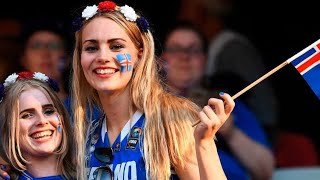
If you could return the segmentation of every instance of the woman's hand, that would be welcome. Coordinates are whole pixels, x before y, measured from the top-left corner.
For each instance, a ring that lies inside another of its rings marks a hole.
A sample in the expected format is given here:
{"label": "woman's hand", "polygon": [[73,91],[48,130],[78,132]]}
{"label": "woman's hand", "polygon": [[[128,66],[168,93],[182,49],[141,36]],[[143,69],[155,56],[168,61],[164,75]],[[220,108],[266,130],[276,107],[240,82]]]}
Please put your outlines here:
{"label": "woman's hand", "polygon": [[0,157],[0,179],[2,179],[9,180],[10,178],[9,174],[8,173],[10,170],[11,169],[9,165]]}
{"label": "woman's hand", "polygon": [[215,98],[210,98],[207,105],[199,112],[200,121],[196,127],[194,132],[195,142],[195,146],[198,165],[199,169],[200,179],[210,180],[221,179],[227,179],[223,170],[219,157],[215,143],[213,139],[216,133],[229,117],[235,105],[234,101],[229,94],[223,93],[218,94],[221,96],[223,100]]}
{"label": "woman's hand", "polygon": [[225,93],[220,93],[219,95],[224,99],[210,98],[208,101],[208,105],[205,106],[199,114],[201,122],[198,124],[196,128],[194,133],[195,139],[196,141],[207,140],[209,139],[212,140],[217,132],[229,117],[235,105],[234,101],[229,94]]}

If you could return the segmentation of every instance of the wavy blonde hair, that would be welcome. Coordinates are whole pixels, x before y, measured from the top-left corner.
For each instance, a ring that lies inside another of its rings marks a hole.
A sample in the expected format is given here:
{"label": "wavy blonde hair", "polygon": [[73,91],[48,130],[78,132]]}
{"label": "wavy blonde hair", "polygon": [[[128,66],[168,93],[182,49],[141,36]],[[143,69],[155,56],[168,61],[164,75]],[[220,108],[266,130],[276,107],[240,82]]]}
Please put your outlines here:
{"label": "wavy blonde hair", "polygon": [[86,153],[85,144],[85,139],[89,120],[88,122],[85,118],[86,105],[92,106],[94,104],[101,105],[96,92],[88,83],[85,79],[80,62],[82,47],[82,31],[91,20],[97,17],[102,17],[111,19],[124,29],[137,49],[143,49],[142,57],[134,69],[132,78],[128,85],[130,91],[129,108],[132,113],[134,108],[145,113],[145,119],[143,152],[148,178],[163,180],[169,179],[171,172],[171,167],[175,168],[178,164],[183,167],[191,153],[195,154],[192,122],[198,120],[199,107],[187,99],[178,97],[169,93],[165,90],[159,74],[159,66],[157,57],[155,57],[155,50],[153,37],[150,31],[146,32],[141,32],[135,22],[130,22],[125,19],[121,13],[115,11],[106,13],[99,13],[90,19],[84,22],[82,28],[75,35],[76,42],[73,59],[73,73],[72,90],[75,125],[75,135],[77,143],[78,179],[86,179],[84,154]]}
{"label": "wavy blonde hair", "polygon": [[73,144],[73,132],[67,112],[64,107],[61,101],[55,92],[45,83],[41,81],[34,79],[26,79],[24,80],[17,80],[16,82],[5,89],[5,96],[3,100],[0,104],[0,130],[1,134],[0,143],[1,143],[0,150],[0,156],[7,162],[15,169],[13,176],[18,176],[20,172],[26,170],[26,164],[29,163],[23,156],[20,146],[20,137],[19,114],[20,111],[19,106],[19,98],[21,93],[29,89],[38,89],[51,99],[61,118],[62,126],[63,129],[62,134],[62,141],[59,147],[55,152],[58,156],[58,161],[56,165],[58,171],[62,173],[66,178],[71,179],[76,176],[74,161],[74,153],[70,148]]}

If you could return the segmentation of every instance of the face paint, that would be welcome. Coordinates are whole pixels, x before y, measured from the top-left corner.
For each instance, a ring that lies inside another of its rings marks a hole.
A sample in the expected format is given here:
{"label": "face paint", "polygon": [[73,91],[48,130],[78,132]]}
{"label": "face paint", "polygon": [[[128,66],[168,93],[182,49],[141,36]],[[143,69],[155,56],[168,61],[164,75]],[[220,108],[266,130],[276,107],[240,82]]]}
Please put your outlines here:
{"label": "face paint", "polygon": [[132,71],[132,64],[131,55],[127,53],[128,54],[117,54],[116,57],[119,62],[121,66],[121,72],[127,72]]}
{"label": "face paint", "polygon": [[58,114],[57,117],[57,121],[60,122],[60,118]]}
{"label": "face paint", "polygon": [[57,129],[60,134],[62,132],[62,128],[60,124]]}
{"label": "face paint", "polygon": [[57,120],[59,123],[57,127],[58,132],[61,133],[62,131],[62,129],[60,117],[61,116],[57,115]]}

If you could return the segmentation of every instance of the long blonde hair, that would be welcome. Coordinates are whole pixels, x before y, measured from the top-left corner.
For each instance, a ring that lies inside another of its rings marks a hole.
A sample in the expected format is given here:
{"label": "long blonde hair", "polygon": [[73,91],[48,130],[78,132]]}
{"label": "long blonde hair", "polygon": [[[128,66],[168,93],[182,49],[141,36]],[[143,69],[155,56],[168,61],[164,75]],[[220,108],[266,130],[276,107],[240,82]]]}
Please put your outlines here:
{"label": "long blonde hair", "polygon": [[20,146],[19,110],[19,98],[22,92],[33,88],[41,90],[45,94],[51,99],[61,118],[62,126],[63,129],[62,134],[62,141],[59,147],[55,152],[58,156],[58,161],[56,165],[58,171],[62,173],[66,178],[71,179],[76,176],[74,164],[74,153],[70,147],[73,146],[72,128],[68,116],[67,112],[64,108],[64,106],[59,98],[55,92],[44,82],[34,79],[27,79],[23,80],[18,80],[13,84],[6,88],[5,89],[5,96],[0,104],[0,130],[1,134],[0,143],[1,143],[0,150],[0,156],[12,166],[15,170],[14,175],[19,175],[20,172],[26,170],[26,164],[29,163],[23,156]]}
{"label": "long blonde hair", "polygon": [[76,139],[77,141],[78,179],[85,179],[85,163],[84,156],[86,152],[85,147],[85,139],[89,120],[85,120],[85,115],[86,105],[101,104],[97,96],[97,92],[91,87],[85,79],[80,62],[80,56],[82,48],[81,41],[82,31],[90,21],[98,16],[108,18],[114,21],[125,30],[135,45],[137,49],[143,48],[142,57],[134,69],[132,78],[128,85],[130,90],[130,99],[128,100],[130,105],[130,112],[135,108],[140,111],[145,113],[145,118],[143,154],[149,179],[169,179],[171,172],[171,168],[179,164],[183,166],[188,159],[188,155],[195,153],[192,122],[198,120],[198,115],[199,107],[190,101],[186,99],[178,97],[167,92],[162,85],[163,83],[159,77],[159,66],[157,57],[155,57],[155,50],[153,37],[150,31],[146,32],[141,32],[135,22],[130,22],[125,19],[122,14],[116,11],[105,13],[98,13],[92,18],[84,22],[83,28],[76,32],[75,37],[76,41],[73,60],[73,78],[72,89]]}

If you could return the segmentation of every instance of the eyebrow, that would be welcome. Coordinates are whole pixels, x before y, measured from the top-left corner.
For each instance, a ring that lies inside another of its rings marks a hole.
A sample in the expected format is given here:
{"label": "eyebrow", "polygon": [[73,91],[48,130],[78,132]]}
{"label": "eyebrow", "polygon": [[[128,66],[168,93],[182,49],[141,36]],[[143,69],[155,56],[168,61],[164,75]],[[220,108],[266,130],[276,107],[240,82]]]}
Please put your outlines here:
{"label": "eyebrow", "polygon": [[[122,38],[113,38],[111,39],[110,39],[107,41],[108,43],[113,42],[118,40],[126,42],[126,40]],[[95,39],[89,39],[84,41],[83,40],[83,44],[87,42],[95,43],[99,42]]]}
{"label": "eyebrow", "polygon": [[[43,110],[45,108],[51,108],[49,107],[54,108],[53,104],[46,104],[42,105]],[[34,111],[34,108],[27,108],[29,109],[25,109],[19,113],[19,115],[25,112]]]}

